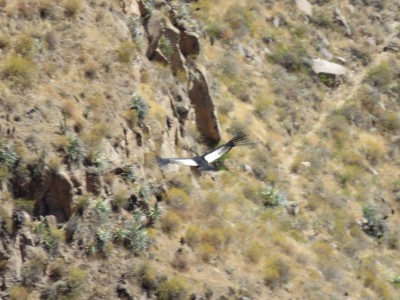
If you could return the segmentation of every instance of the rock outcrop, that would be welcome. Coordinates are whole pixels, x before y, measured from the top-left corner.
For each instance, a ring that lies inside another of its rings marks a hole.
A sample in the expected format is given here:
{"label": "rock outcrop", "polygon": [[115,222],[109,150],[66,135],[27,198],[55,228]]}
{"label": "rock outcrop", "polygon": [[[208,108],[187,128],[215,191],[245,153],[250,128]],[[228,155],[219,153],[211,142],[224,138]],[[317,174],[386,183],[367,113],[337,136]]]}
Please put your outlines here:
{"label": "rock outcrop", "polygon": [[197,68],[192,71],[192,78],[191,85],[189,89],[189,97],[193,106],[194,106],[196,117],[196,123],[200,133],[204,136],[206,143],[212,145],[218,143],[220,139],[220,130],[219,125],[215,111],[214,105],[211,97],[208,83],[205,76],[205,72],[201,70]]}
{"label": "rock outcrop", "polygon": [[40,183],[36,188],[34,195],[35,204],[34,215],[41,216],[54,215],[59,223],[66,222],[72,214],[73,194],[73,183],[67,174],[63,172],[54,173],[46,169],[40,179]]}

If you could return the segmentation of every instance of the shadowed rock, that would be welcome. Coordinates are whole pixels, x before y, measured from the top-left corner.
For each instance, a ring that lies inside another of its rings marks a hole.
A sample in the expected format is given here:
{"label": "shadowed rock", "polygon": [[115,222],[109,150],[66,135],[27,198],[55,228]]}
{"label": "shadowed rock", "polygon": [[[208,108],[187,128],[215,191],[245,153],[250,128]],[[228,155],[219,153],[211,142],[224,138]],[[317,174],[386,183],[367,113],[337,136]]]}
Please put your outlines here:
{"label": "shadowed rock", "polygon": [[41,216],[54,215],[59,223],[66,222],[72,214],[73,188],[73,184],[67,174],[60,172],[56,174],[48,170],[46,170],[40,179],[40,182],[36,189],[34,196],[35,204],[34,215]]}
{"label": "shadowed rock", "polygon": [[193,71],[194,76],[193,76],[189,90],[189,97],[194,108],[196,117],[195,118],[198,129],[204,138],[206,143],[212,145],[218,143],[220,139],[220,132],[219,123],[215,112],[215,108],[211,97],[208,83],[204,74],[206,74],[196,67]]}
{"label": "shadowed rock", "polygon": [[179,44],[182,54],[186,57],[193,55],[197,56],[200,52],[200,44],[198,38],[198,36],[194,33],[193,32],[181,31],[180,34],[180,39]]}

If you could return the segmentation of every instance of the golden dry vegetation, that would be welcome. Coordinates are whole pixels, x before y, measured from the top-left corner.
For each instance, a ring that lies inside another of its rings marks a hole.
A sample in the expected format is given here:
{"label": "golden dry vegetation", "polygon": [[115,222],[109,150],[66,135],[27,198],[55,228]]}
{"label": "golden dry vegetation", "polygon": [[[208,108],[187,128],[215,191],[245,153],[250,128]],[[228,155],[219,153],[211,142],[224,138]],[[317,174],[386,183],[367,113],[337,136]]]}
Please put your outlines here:
{"label": "golden dry vegetation", "polygon": [[[0,0],[0,227],[0,298],[13,299],[159,299],[395,299],[400,292],[400,175],[398,162],[400,154],[400,52],[384,48],[399,33],[400,7],[395,1],[353,0],[346,1],[312,0],[313,16],[304,15],[294,1],[253,0],[139,1],[140,15],[126,13],[126,1],[56,0]],[[207,150],[196,125],[196,111],[186,95],[197,76],[193,64],[206,70],[209,89],[215,107],[223,142],[243,127],[249,138],[248,146],[234,148],[219,166],[219,171],[198,173],[182,165],[161,169],[153,162],[156,155],[187,156]],[[198,36],[201,52],[185,56],[187,69],[175,70],[176,49],[173,43],[172,22],[175,28],[184,27]],[[313,74],[308,59],[323,56],[323,51],[331,53],[331,61],[343,65],[348,71],[344,78]],[[164,23],[159,39],[158,56],[149,57],[153,29]],[[349,35],[338,13],[345,16],[351,31]]]}

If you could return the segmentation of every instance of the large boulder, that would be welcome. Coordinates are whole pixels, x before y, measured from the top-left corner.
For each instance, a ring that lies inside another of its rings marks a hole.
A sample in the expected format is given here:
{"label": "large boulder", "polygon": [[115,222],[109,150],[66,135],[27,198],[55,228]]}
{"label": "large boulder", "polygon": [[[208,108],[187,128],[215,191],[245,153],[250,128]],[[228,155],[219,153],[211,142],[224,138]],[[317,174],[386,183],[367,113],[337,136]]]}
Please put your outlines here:
{"label": "large boulder", "polygon": [[334,63],[318,58],[314,59],[311,59],[310,62],[311,67],[315,74],[320,74],[341,75],[345,75],[347,72],[346,68],[338,64]]}

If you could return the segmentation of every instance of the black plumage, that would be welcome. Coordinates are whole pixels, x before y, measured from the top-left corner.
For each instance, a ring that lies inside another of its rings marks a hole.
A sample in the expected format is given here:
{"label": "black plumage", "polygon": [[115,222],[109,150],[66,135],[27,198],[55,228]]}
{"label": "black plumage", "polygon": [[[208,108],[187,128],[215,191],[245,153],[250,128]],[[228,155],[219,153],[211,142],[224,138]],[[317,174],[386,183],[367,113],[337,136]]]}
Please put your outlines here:
{"label": "black plumage", "polygon": [[219,147],[200,156],[196,156],[192,158],[157,158],[156,160],[158,165],[163,166],[170,164],[176,164],[196,167],[202,171],[211,171],[217,169],[211,164],[217,160],[225,154],[229,152],[233,147],[244,144],[246,140],[246,134],[239,130],[231,140]]}

